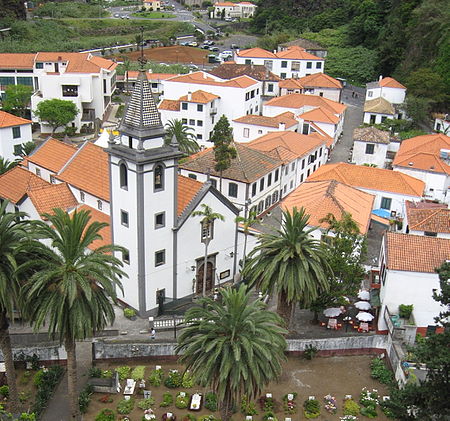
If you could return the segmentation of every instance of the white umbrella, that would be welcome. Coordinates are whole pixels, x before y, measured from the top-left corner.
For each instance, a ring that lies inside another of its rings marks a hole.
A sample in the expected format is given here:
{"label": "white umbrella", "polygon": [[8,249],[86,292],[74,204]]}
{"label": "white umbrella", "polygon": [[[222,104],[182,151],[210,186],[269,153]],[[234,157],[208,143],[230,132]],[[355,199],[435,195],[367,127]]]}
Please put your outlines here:
{"label": "white umbrella", "polygon": [[370,295],[369,291],[364,290],[360,290],[358,294],[358,298],[360,298],[362,300],[368,300],[370,299]]}
{"label": "white umbrella", "polygon": [[374,318],[375,317],[371,314],[367,312],[359,312],[356,316],[357,319],[364,322],[369,322],[373,320]]}
{"label": "white umbrella", "polygon": [[327,317],[336,317],[340,315],[342,311],[341,310],[340,308],[328,308],[324,310],[323,314]]}
{"label": "white umbrella", "polygon": [[364,310],[369,310],[371,308],[371,304],[367,301],[359,301],[354,304],[354,305],[357,309]]}

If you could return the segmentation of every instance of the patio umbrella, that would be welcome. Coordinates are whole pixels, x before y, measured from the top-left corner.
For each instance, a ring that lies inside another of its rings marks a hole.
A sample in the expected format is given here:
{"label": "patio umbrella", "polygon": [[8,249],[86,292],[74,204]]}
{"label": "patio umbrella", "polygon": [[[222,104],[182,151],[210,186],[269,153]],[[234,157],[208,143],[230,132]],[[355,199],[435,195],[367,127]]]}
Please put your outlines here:
{"label": "patio umbrella", "polygon": [[369,322],[373,320],[374,318],[375,317],[371,314],[367,312],[359,312],[356,316],[357,319],[364,322]]}
{"label": "patio umbrella", "polygon": [[324,310],[323,313],[326,317],[331,317],[331,318],[339,316],[341,313],[342,312],[340,308],[328,308]]}
{"label": "patio umbrella", "polygon": [[371,304],[367,301],[359,301],[354,304],[354,305],[357,309],[364,310],[369,310],[371,308]]}
{"label": "patio umbrella", "polygon": [[370,299],[370,295],[369,291],[364,290],[360,290],[358,294],[358,298],[360,298],[362,300],[368,300]]}

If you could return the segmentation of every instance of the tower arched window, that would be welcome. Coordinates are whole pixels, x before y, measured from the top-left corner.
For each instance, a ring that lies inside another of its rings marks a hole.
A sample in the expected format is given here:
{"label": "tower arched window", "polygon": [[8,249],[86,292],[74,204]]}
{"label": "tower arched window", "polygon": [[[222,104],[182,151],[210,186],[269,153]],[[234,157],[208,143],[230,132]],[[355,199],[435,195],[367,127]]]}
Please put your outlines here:
{"label": "tower arched window", "polygon": [[123,163],[121,163],[119,167],[120,169],[120,187],[123,189],[128,189],[128,170],[125,164]]}
{"label": "tower arched window", "polygon": [[154,169],[154,190],[156,191],[165,189],[164,188],[164,167],[161,165],[156,165]]}

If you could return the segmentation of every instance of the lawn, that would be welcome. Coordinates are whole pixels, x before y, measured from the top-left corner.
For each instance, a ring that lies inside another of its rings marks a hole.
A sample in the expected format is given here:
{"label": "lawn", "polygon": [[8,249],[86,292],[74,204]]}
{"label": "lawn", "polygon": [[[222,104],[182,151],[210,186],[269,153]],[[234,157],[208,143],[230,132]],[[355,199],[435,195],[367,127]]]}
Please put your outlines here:
{"label": "lawn", "polygon": [[[362,388],[377,389],[380,396],[387,395],[387,388],[370,377],[370,356],[342,357],[316,358],[310,361],[297,357],[291,357],[285,362],[283,374],[278,382],[273,382],[264,389],[260,398],[254,401],[244,401],[237,405],[237,412],[232,419],[241,420],[247,415],[252,415],[254,421],[267,420],[270,409],[276,421],[289,417],[296,420],[305,418],[303,411],[304,402],[313,396],[317,399],[321,412],[315,419],[322,421],[338,421],[342,415],[345,395],[351,395],[358,404]],[[145,366],[144,378],[146,382],[145,389],[151,391],[154,402],[152,406],[157,421],[161,420],[167,412],[173,413],[178,421],[212,421],[221,417],[219,412],[206,409],[203,401],[200,411],[193,411],[188,409],[183,399],[175,399],[183,391],[188,399],[193,393],[200,393],[204,398],[211,391],[195,385],[190,386],[189,379],[185,379],[184,387],[167,387],[176,385],[176,381],[183,371],[183,367],[172,361],[156,361]],[[152,401],[143,402],[143,389],[139,389],[139,379],[131,404],[118,403],[124,399],[122,394],[107,395],[94,393],[84,421],[93,421],[102,409],[108,408],[117,414],[117,408],[128,405],[132,408],[127,415],[131,421],[141,421],[145,411],[137,406],[151,405]],[[337,412],[333,414],[326,412],[324,397],[330,393],[336,400]],[[118,368],[118,365],[102,363],[97,366],[103,370]],[[164,373],[159,387],[157,373],[155,369],[158,364]],[[382,421],[388,420],[378,406],[376,419]],[[172,369],[178,369],[178,374],[169,374]],[[131,372],[124,375],[123,379],[131,377]],[[209,404],[214,401],[213,396],[209,395]],[[368,419],[367,417],[359,416],[360,421]],[[272,398],[267,399],[267,393],[272,393]],[[290,394],[291,401],[288,406],[287,398]],[[118,421],[123,419],[124,414],[117,417]],[[124,387],[126,380],[122,380],[120,384]],[[127,369],[120,368],[123,373]]]}
{"label": "lawn", "polygon": [[132,16],[144,18],[155,19],[164,19],[177,17],[175,15],[167,12],[148,11],[146,12],[141,12],[133,13]]}

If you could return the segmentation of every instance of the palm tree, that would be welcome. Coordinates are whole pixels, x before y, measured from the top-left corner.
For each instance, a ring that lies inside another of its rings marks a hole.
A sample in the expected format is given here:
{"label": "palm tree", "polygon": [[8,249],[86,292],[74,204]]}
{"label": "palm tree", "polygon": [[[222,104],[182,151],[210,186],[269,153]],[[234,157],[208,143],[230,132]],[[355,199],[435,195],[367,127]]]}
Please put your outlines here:
{"label": "palm tree", "polygon": [[29,315],[36,330],[48,323],[48,333],[66,347],[67,355],[68,389],[71,420],[79,420],[76,363],[76,340],[84,340],[114,321],[114,310],[113,303],[116,299],[116,288],[123,289],[118,278],[124,275],[121,269],[122,262],[112,254],[122,249],[111,245],[102,246],[90,251],[86,249],[96,240],[101,239],[99,232],[107,223],[91,222],[90,211],[75,211],[72,216],[59,209],[54,209],[54,214],[44,214],[50,225],[42,224],[37,225],[37,231],[41,238],[50,240],[50,246],[41,245],[42,258],[37,262],[30,262],[40,265],[40,269],[30,277],[25,293],[30,304]]}
{"label": "palm tree", "polygon": [[205,250],[203,271],[203,275],[202,296],[204,297],[206,294],[207,262],[208,254],[208,248],[209,244],[213,237],[214,231],[214,221],[217,220],[223,221],[225,220],[224,216],[218,213],[213,212],[211,207],[205,204],[201,204],[202,210],[195,211],[192,213],[192,217],[201,216],[202,233],[201,238],[205,245]]}
{"label": "palm tree", "polygon": [[250,211],[247,217],[238,216],[235,220],[238,223],[242,224],[244,232],[244,245],[243,252],[242,267],[244,267],[245,266],[247,242],[248,236],[251,226],[259,222],[256,211]]}
{"label": "palm tree", "polygon": [[9,389],[9,408],[12,413],[18,413],[18,394],[16,384],[16,378],[12,351],[9,333],[9,319],[12,317],[14,308],[19,308],[19,292],[20,288],[17,276],[17,269],[23,256],[26,252],[29,235],[28,230],[28,222],[21,219],[27,215],[23,212],[7,212],[8,201],[4,201],[0,207],[0,345],[4,358]]}
{"label": "palm tree", "polygon": [[182,121],[178,119],[174,119],[169,121],[165,126],[166,130],[165,143],[170,144],[174,135],[178,143],[180,150],[187,155],[191,155],[199,151],[200,147],[197,142],[194,134],[193,133],[193,128],[189,127],[182,123]]}
{"label": "palm tree", "polygon": [[17,163],[16,161],[12,161],[12,162],[7,159],[0,157],[0,175],[5,173],[13,168],[17,165]]}
{"label": "palm tree", "polygon": [[277,312],[285,321],[289,328],[296,302],[300,302],[305,307],[315,300],[321,291],[327,291],[329,287],[329,281],[328,276],[331,270],[329,266],[325,249],[321,247],[320,242],[314,239],[309,235],[315,228],[307,229],[309,215],[305,214],[304,207],[299,210],[294,207],[292,214],[288,211],[282,211],[282,226],[273,233],[264,233],[260,235],[259,244],[251,251],[242,275],[253,285],[257,286],[264,294],[276,292],[278,296]]}
{"label": "palm tree", "polygon": [[282,370],[281,363],[285,358],[286,341],[284,336],[287,332],[280,326],[283,320],[276,314],[266,310],[262,300],[250,301],[250,294],[245,285],[241,285],[239,289],[226,288],[222,290],[222,303],[206,298],[200,301],[201,306],[197,306],[188,310],[185,315],[186,325],[179,338],[176,352],[181,355],[180,360],[202,386],[212,388],[218,397],[222,421],[228,421],[231,417],[232,409],[244,393],[250,398],[256,397],[264,386],[279,376]]}

